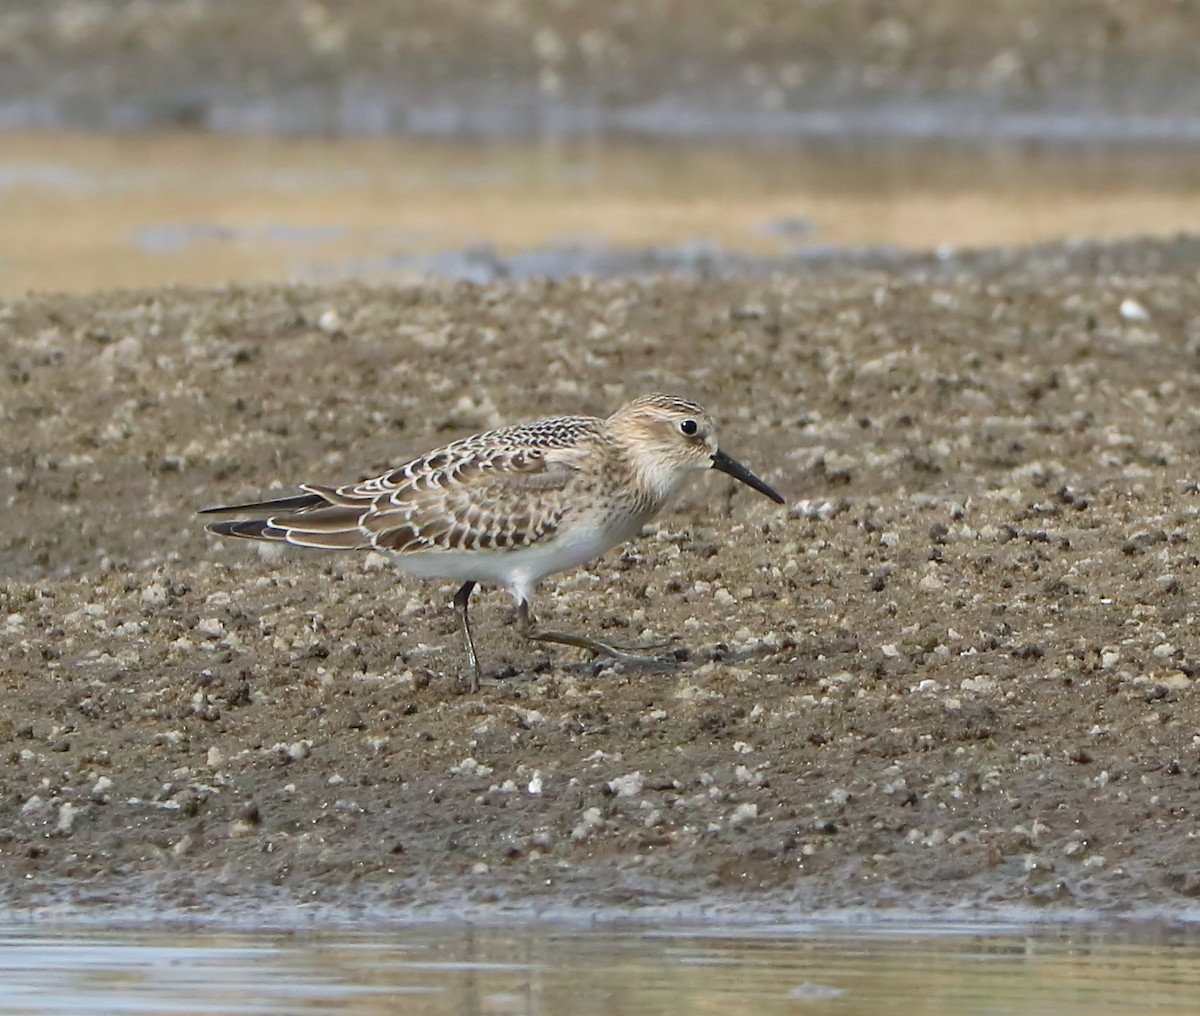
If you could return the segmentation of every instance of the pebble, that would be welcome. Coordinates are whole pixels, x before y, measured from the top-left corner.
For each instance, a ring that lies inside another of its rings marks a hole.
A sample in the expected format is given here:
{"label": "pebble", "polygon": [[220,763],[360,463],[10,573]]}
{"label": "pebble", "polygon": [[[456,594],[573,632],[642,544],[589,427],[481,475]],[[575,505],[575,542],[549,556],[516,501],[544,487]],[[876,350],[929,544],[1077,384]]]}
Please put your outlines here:
{"label": "pebble", "polygon": [[483,777],[492,774],[493,768],[489,766],[478,763],[473,757],[468,756],[455,765],[451,766],[449,771],[455,775]]}
{"label": "pebble", "polygon": [[729,826],[737,828],[757,817],[758,813],[758,807],[756,803],[748,802],[737,806],[729,817]]}
{"label": "pebble", "polygon": [[56,832],[65,835],[71,833],[78,810],[75,805],[70,802],[65,802],[60,805],[56,825]]}
{"label": "pebble", "polygon": [[388,565],[388,558],[383,554],[377,551],[370,551],[366,555],[362,563],[362,569],[366,572],[372,572],[381,570]]}
{"label": "pebble", "polygon": [[571,836],[573,840],[577,842],[586,839],[595,831],[603,826],[604,822],[598,807],[590,807],[583,812],[581,818],[572,831]]}
{"label": "pebble", "polygon": [[641,771],[635,771],[607,782],[608,789],[618,797],[632,798],[640,795],[644,787],[644,778]]}
{"label": "pebble", "polygon": [[752,786],[760,786],[765,782],[765,778],[761,773],[753,771],[746,766],[738,764],[735,768],[734,772],[735,778],[740,782]]}
{"label": "pebble", "polygon": [[324,311],[320,316],[317,323],[320,330],[326,334],[331,335],[339,333],[343,330],[343,323],[340,315],[336,309],[331,308]]}
{"label": "pebble", "polygon": [[1122,317],[1128,321],[1144,322],[1150,320],[1150,314],[1140,302],[1132,298],[1125,298],[1120,305],[1119,311]]}

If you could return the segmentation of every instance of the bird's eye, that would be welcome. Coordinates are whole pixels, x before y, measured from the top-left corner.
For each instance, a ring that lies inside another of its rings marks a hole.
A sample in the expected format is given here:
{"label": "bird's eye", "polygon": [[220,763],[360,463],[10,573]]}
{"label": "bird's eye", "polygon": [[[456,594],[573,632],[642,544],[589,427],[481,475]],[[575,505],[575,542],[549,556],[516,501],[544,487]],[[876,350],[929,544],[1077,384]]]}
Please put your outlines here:
{"label": "bird's eye", "polygon": [[693,419],[685,419],[679,423],[679,430],[685,435],[690,436],[695,435],[698,431],[699,427],[697,421]]}

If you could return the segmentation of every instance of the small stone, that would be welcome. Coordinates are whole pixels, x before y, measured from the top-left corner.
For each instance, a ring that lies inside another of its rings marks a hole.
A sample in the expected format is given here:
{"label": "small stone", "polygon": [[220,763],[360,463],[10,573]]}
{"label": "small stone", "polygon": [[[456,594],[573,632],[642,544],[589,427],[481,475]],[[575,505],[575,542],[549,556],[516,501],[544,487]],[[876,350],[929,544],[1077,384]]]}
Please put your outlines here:
{"label": "small stone", "polygon": [[1144,322],[1150,320],[1150,314],[1140,302],[1133,298],[1125,298],[1120,305],[1119,311],[1122,317],[1128,321]]}
{"label": "small stone", "polygon": [[746,766],[738,764],[735,768],[734,772],[735,778],[740,782],[752,786],[760,786],[766,781],[761,773],[753,771]]}
{"label": "small stone", "polygon": [[644,787],[644,778],[641,771],[636,771],[616,778],[608,782],[607,786],[610,791],[618,797],[636,797],[640,795]]}
{"label": "small stone", "polygon": [[324,311],[320,316],[317,323],[320,330],[326,334],[331,335],[337,334],[343,331],[343,323],[339,313],[336,309],[331,308]]}
{"label": "small stone", "polygon": [[206,637],[213,638],[218,638],[225,633],[224,625],[218,617],[208,617],[199,619],[195,627],[197,632]]}
{"label": "small stone", "polygon": [[455,775],[483,777],[491,775],[493,771],[492,767],[480,764],[472,757],[468,756],[456,764],[450,767],[450,772]]}
{"label": "small stone", "polygon": [[747,802],[737,806],[729,818],[729,825],[734,828],[740,827],[758,816],[758,807],[756,803]]}
{"label": "small stone", "polygon": [[590,807],[583,812],[581,819],[571,832],[572,839],[578,842],[588,838],[594,831],[603,826],[604,822],[598,807]]}
{"label": "small stone", "polygon": [[69,802],[65,802],[60,805],[56,825],[56,832],[62,835],[70,835],[78,810],[75,805]]}

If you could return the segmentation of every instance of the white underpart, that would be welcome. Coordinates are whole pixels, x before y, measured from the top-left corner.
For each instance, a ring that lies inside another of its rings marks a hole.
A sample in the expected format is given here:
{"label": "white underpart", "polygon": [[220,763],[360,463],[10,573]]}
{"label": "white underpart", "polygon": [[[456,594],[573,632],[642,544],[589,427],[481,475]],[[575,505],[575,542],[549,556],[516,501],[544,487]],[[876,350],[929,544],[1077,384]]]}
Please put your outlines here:
{"label": "white underpart", "polygon": [[568,531],[545,543],[512,551],[458,551],[442,550],[401,554],[394,560],[398,568],[414,576],[495,584],[504,587],[518,604],[529,601],[534,587],[545,576],[583,565],[636,535],[646,519],[633,516],[603,529],[593,528]]}

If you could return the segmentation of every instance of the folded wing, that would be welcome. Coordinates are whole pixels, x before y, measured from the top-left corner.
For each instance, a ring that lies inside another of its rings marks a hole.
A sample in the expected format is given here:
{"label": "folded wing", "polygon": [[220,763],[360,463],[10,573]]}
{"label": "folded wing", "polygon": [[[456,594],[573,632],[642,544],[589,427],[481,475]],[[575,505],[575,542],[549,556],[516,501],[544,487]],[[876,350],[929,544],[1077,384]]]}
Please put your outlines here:
{"label": "folded wing", "polygon": [[453,445],[373,479],[337,488],[303,484],[303,495],[210,509],[206,513],[240,514],[253,517],[213,523],[206,528],[220,535],[324,549],[359,549],[372,547],[399,553],[430,551],[489,551],[522,549],[553,537],[569,504],[568,489],[579,474],[575,467],[540,448],[457,449]]}

